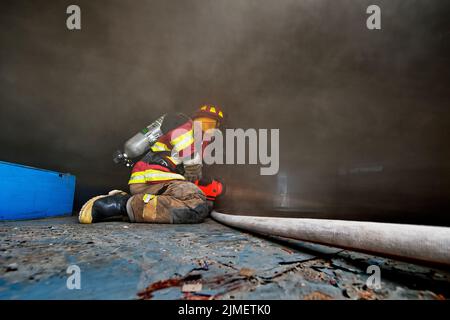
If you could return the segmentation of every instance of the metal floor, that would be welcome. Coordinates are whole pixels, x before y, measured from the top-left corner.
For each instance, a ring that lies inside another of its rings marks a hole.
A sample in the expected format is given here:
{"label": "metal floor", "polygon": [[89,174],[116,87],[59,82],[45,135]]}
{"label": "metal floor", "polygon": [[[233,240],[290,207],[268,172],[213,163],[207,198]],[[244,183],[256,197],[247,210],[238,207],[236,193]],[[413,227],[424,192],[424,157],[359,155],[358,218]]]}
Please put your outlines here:
{"label": "metal floor", "polygon": [[[0,299],[137,299],[141,298],[158,299],[448,299],[450,292],[450,272],[419,266],[334,248],[292,241],[259,237],[223,226],[211,220],[199,225],[155,225],[112,222],[89,225],[79,225],[74,217],[29,221],[0,223]],[[366,287],[367,268],[371,263],[381,267],[381,289],[375,291]],[[69,290],[66,286],[68,265],[79,265],[81,272],[81,290]],[[197,292],[181,292],[184,284],[202,283]]]}

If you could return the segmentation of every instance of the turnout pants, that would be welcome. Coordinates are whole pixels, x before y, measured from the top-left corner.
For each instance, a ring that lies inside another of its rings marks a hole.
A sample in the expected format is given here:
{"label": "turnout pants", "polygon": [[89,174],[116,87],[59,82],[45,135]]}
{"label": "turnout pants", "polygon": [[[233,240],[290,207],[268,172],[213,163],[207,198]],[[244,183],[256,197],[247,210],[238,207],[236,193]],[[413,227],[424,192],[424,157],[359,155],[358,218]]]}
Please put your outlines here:
{"label": "turnout pants", "polygon": [[148,184],[140,186],[137,191],[132,189],[132,196],[127,203],[127,210],[128,216],[131,222],[152,223],[168,223],[172,224],[195,223],[200,223],[208,216],[209,212],[207,201],[205,196],[201,190],[194,184],[190,182],[181,180],[173,180],[156,184]]}

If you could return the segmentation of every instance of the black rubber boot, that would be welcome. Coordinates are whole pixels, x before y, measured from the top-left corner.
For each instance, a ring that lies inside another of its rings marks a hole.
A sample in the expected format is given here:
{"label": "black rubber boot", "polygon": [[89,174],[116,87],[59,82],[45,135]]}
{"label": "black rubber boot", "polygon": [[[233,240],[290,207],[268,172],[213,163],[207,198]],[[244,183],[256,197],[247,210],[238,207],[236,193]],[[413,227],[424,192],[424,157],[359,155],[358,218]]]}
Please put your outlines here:
{"label": "black rubber boot", "polygon": [[113,195],[101,196],[94,198],[87,202],[83,207],[80,212],[79,219],[80,223],[91,223],[100,222],[107,219],[118,217],[127,216],[126,205],[127,201],[131,196],[125,193],[119,193]]}
{"label": "black rubber boot", "polygon": [[107,219],[115,217],[127,216],[126,205],[127,202],[130,197],[129,195],[117,194],[115,195],[109,196],[99,199],[95,201],[92,208],[92,212],[93,222],[98,222]]}

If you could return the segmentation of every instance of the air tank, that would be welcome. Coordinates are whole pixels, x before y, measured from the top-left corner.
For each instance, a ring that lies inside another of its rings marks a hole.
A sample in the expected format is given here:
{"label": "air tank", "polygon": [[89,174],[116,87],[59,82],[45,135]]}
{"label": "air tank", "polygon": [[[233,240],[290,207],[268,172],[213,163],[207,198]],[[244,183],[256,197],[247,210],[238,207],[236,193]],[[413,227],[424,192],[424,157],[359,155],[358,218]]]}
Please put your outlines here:
{"label": "air tank", "polygon": [[130,160],[140,156],[149,151],[151,146],[156,142],[159,137],[163,135],[161,128],[162,123],[164,119],[165,115],[164,115],[159,118],[146,127],[141,130],[128,140],[124,143],[124,150],[122,153],[120,150],[115,153],[113,158],[115,163],[122,163],[128,166],[132,166],[132,161]]}

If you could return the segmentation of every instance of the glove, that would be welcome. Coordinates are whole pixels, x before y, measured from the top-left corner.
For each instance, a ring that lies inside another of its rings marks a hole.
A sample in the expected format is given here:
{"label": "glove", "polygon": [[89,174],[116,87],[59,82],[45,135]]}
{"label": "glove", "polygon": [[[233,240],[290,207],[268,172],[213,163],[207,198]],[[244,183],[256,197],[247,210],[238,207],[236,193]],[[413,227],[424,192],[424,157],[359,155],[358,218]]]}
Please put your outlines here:
{"label": "glove", "polygon": [[193,182],[201,179],[202,177],[202,164],[200,164],[186,165],[185,163],[184,168],[184,172],[185,170],[184,176],[188,181]]}
{"label": "glove", "polygon": [[215,202],[216,198],[223,194],[224,194],[225,190],[224,186],[219,180],[215,180],[211,178],[205,177],[198,181],[193,182],[200,188],[207,198],[207,200]]}

